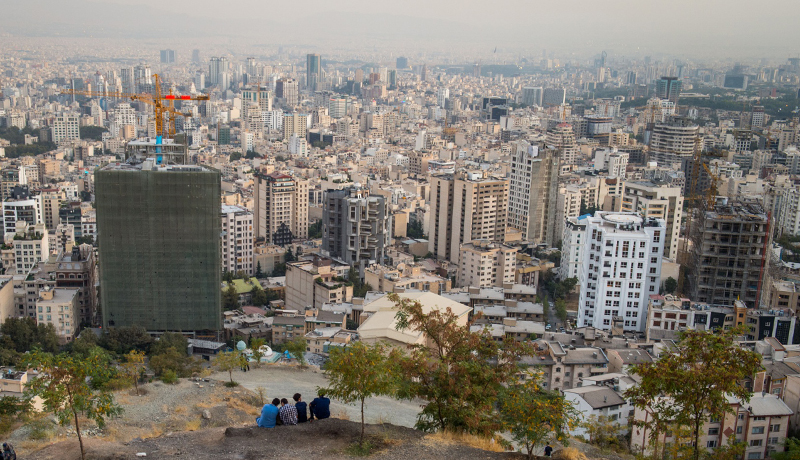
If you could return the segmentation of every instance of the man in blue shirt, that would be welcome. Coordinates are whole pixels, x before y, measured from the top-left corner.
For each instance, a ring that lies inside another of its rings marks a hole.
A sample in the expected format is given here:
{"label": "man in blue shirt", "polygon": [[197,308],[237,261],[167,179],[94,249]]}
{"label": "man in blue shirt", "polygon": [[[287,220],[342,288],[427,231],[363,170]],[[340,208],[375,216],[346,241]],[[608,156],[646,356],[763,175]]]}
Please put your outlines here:
{"label": "man in blue shirt", "polygon": [[326,397],[323,389],[318,392],[318,397],[313,400],[309,405],[309,408],[311,413],[310,420],[316,418],[320,420],[330,417],[330,399]]}
{"label": "man in blue shirt", "polygon": [[258,427],[269,428],[274,428],[276,425],[276,420],[278,416],[279,412],[278,404],[279,406],[280,402],[279,398],[274,398],[271,404],[266,404],[262,409],[261,417],[258,417],[256,420]]}
{"label": "man in blue shirt", "polygon": [[303,401],[300,393],[296,393],[293,397],[295,403],[295,407],[297,411],[297,419],[298,423],[303,423],[308,421],[307,403]]}

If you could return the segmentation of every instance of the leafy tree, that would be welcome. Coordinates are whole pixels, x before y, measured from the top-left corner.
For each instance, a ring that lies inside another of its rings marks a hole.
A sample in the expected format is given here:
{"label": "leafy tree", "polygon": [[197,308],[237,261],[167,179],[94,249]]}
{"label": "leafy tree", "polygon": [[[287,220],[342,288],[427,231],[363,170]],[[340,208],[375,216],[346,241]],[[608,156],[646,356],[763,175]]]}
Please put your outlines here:
{"label": "leafy tree", "polygon": [[740,327],[726,331],[683,331],[676,349],[671,353],[665,353],[656,361],[635,366],[633,372],[641,377],[641,384],[626,391],[625,396],[635,407],[658,414],[657,420],[662,426],[657,426],[654,421],[639,424],[653,431],[663,428],[664,420],[669,420],[679,425],[690,426],[693,449],[691,458],[700,459],[699,436],[704,423],[711,417],[721,418],[732,409],[726,397],[731,396],[746,402],[750,400],[751,392],[738,382],[753,375],[761,369],[761,359],[759,353],[734,345],[734,338],[744,333],[744,328]]}
{"label": "leafy tree", "polygon": [[254,306],[262,306],[268,303],[267,295],[263,289],[261,288],[260,284],[256,282],[251,292],[251,301]]}
{"label": "leafy tree", "polygon": [[106,132],[109,130],[103,127],[97,126],[83,126],[79,128],[79,134],[81,139],[89,139],[98,141],[102,139],[102,133]]}
{"label": "leafy tree", "polygon": [[0,344],[2,344],[2,348],[7,348],[22,353],[29,351],[35,348],[39,348],[47,352],[54,352],[58,350],[58,339],[53,324],[37,324],[33,317],[16,318],[6,318],[0,327]]}
{"label": "leafy tree", "polygon": [[606,447],[613,443],[612,439],[615,439],[618,431],[618,426],[605,415],[598,416],[593,414],[580,423],[580,426],[585,429],[589,437],[588,443],[602,447]]}
{"label": "leafy tree", "polygon": [[672,277],[668,277],[664,282],[664,290],[666,293],[673,294],[676,289],[678,284],[676,280]]}
{"label": "leafy tree", "polygon": [[261,158],[261,155],[260,155],[254,151],[250,150],[248,150],[245,155],[245,159],[250,159]]}
{"label": "leafy tree", "polygon": [[123,373],[125,377],[132,380],[136,391],[136,395],[140,396],[138,384],[145,366],[145,354],[142,352],[137,350],[133,350],[125,355],[126,362],[122,364]]}
{"label": "leafy tree", "polygon": [[235,383],[232,378],[232,372],[241,366],[241,356],[239,352],[235,351],[220,352],[214,359],[213,364],[214,368],[220,371],[229,373],[230,384],[232,387]]}
{"label": "leafy tree", "polygon": [[292,340],[285,343],[285,347],[293,357],[297,359],[300,366],[302,368],[306,367],[306,360],[304,355],[307,349],[307,342],[304,336],[295,336]]}
{"label": "leafy tree", "polygon": [[260,368],[261,358],[265,355],[261,349],[266,343],[265,339],[261,338],[255,338],[250,340],[250,347],[252,351],[252,356],[255,361],[255,366]]}
{"label": "leafy tree", "polygon": [[284,263],[276,263],[271,274],[271,277],[278,277],[285,276],[286,274],[286,264]]}
{"label": "leafy tree", "polygon": [[188,348],[188,341],[185,336],[177,332],[166,332],[153,342],[150,348],[150,354],[153,356],[165,353],[171,348],[172,348],[179,352],[183,351],[185,355]]}
{"label": "leafy tree", "polygon": [[514,441],[526,448],[528,460],[535,458],[533,454],[535,447],[545,445],[554,435],[561,443],[566,445],[568,438],[568,433],[578,422],[580,414],[564,396],[556,391],[546,391],[541,388],[538,379],[528,379],[520,383],[510,385],[501,391],[498,405],[504,427],[510,432]]}
{"label": "leafy tree", "polygon": [[239,296],[236,289],[233,284],[229,284],[227,288],[223,291],[222,296],[222,304],[224,310],[233,310],[239,308]]}
{"label": "leafy tree", "polygon": [[262,270],[262,267],[260,261],[256,263],[258,264],[257,265],[255,275],[256,279],[260,279],[264,278],[264,274]]}
{"label": "leafy tree", "polygon": [[284,259],[286,263],[292,262],[297,260],[294,252],[293,252],[291,247],[290,247],[286,249],[286,250]]}
{"label": "leafy tree", "polygon": [[406,231],[409,238],[419,239],[420,238],[425,238],[423,229],[422,222],[416,219],[413,219],[408,222]]}
{"label": "leafy tree", "polygon": [[226,269],[225,269],[222,276],[223,280],[224,281],[228,283],[232,283],[234,279],[234,274]]}
{"label": "leafy tree", "polygon": [[241,279],[246,281],[249,280],[249,275],[243,270],[237,270],[234,276],[234,279]]}
{"label": "leafy tree", "polygon": [[229,156],[229,161],[234,162],[232,161],[236,161],[242,158],[242,153],[240,152],[232,152]]}
{"label": "leafy tree", "polygon": [[119,355],[123,355],[135,349],[136,350],[147,352],[152,342],[152,338],[142,326],[131,326],[130,327],[108,328],[103,336],[99,339],[99,345]]}
{"label": "leafy tree", "polygon": [[770,454],[771,458],[774,460],[800,460],[800,439],[791,437],[786,439],[785,446],[785,452],[774,452]]}
{"label": "leafy tree", "polygon": [[149,364],[157,376],[161,377],[170,372],[174,373],[177,377],[190,377],[194,372],[199,372],[200,368],[198,361],[187,355],[185,346],[179,350],[171,346],[160,353],[150,357]]}
{"label": "leafy tree", "polygon": [[417,428],[426,431],[448,429],[482,435],[491,435],[502,427],[494,411],[494,405],[504,386],[514,381],[518,369],[517,362],[521,356],[532,353],[530,346],[507,337],[501,344],[495,341],[487,329],[475,332],[459,324],[458,318],[450,309],[430,311],[426,314],[419,302],[401,298],[393,292],[389,297],[399,309],[396,316],[398,329],[412,329],[426,335],[428,344],[411,345],[407,355],[399,363],[405,384],[399,394],[404,397],[421,399],[425,402],[416,424]]}
{"label": "leafy tree", "polygon": [[566,322],[568,317],[568,313],[566,307],[566,302],[562,299],[560,299],[555,301],[555,312],[560,321]]}
{"label": "leafy tree", "polygon": [[308,233],[309,239],[315,239],[322,238],[322,220],[318,218],[314,223],[310,225],[308,229]]}
{"label": "leafy tree", "polygon": [[361,429],[359,441],[359,445],[363,447],[364,435],[364,403],[366,399],[375,396],[393,394],[397,381],[397,375],[395,363],[399,360],[399,350],[393,349],[390,353],[384,344],[367,345],[363,342],[357,341],[352,345],[345,348],[333,347],[330,352],[330,358],[325,367],[325,374],[329,380],[329,386],[325,391],[328,396],[338,399],[347,404],[360,403],[361,413]]}
{"label": "leafy tree", "polygon": [[86,458],[79,419],[79,414],[91,420],[101,427],[105,425],[105,417],[121,414],[121,408],[115,404],[111,394],[101,390],[97,391],[92,389],[91,382],[96,379],[109,379],[114,373],[114,368],[103,364],[103,359],[96,354],[83,358],[63,353],[56,356],[36,350],[25,356],[25,365],[29,368],[37,368],[40,372],[39,377],[29,382],[25,392],[28,399],[37,396],[43,400],[45,408],[56,415],[61,425],[74,424],[80,446],[82,460]]}

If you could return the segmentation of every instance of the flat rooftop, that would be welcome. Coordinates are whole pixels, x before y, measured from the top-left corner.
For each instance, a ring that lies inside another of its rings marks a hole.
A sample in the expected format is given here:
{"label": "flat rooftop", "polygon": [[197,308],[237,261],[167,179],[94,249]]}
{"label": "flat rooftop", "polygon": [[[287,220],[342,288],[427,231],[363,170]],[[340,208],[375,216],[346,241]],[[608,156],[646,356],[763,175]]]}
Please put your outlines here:
{"label": "flat rooftop", "polygon": [[[209,168],[199,165],[154,165],[149,162],[150,168],[145,170],[159,172],[214,172]],[[104,166],[99,170],[104,171],[126,171],[135,172],[144,170],[143,166],[148,162],[133,164],[118,162],[119,163],[110,163]]]}

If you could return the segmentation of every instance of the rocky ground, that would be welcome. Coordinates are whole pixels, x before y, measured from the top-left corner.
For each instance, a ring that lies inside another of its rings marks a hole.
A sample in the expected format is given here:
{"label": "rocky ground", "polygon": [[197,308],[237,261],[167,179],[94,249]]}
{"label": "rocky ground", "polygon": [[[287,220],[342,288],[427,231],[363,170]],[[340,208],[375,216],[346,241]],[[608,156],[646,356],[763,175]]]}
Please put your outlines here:
{"label": "rocky ground", "polygon": [[[358,408],[331,401],[332,419],[290,427],[280,427],[271,430],[254,428],[255,420],[262,406],[259,388],[267,402],[275,397],[290,398],[296,392],[303,394],[305,400],[310,401],[318,389],[328,383],[318,368],[299,369],[283,365],[271,365],[245,372],[234,372],[233,377],[241,386],[227,389],[228,374],[214,374],[201,381],[183,379],[173,385],[155,382],[141,386],[143,395],[137,396],[133,389],[117,392],[115,399],[124,411],[122,416],[110,420],[102,430],[87,421],[82,421],[82,431],[89,459],[130,459],[146,457],[160,459],[295,459],[302,458],[337,459],[351,458],[345,450],[358,439],[360,415]],[[377,448],[371,459],[427,459],[446,460],[519,458],[515,454],[480,450],[411,429],[420,408],[420,401],[399,401],[389,398],[372,398],[365,405],[368,438]],[[16,446],[19,459],[68,460],[81,458],[74,429],[56,426],[53,417],[46,415],[16,430],[7,440]],[[600,455],[591,458],[617,458]]]}

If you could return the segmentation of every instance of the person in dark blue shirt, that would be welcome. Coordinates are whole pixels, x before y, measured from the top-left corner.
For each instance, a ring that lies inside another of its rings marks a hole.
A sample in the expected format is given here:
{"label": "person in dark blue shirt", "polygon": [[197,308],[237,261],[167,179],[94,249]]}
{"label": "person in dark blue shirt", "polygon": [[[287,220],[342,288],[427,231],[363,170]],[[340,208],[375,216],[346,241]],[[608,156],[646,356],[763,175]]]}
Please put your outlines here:
{"label": "person in dark blue shirt", "polygon": [[318,397],[313,400],[309,405],[309,408],[311,413],[310,420],[316,418],[320,420],[330,417],[330,399],[326,397],[323,389],[318,392]]}
{"label": "person in dark blue shirt", "polygon": [[276,425],[276,420],[278,416],[279,412],[279,407],[280,401],[278,398],[274,398],[271,404],[266,404],[262,409],[261,417],[258,417],[256,420],[258,427],[269,428],[274,428]]}
{"label": "person in dark blue shirt", "polygon": [[301,393],[297,393],[292,396],[295,402],[295,407],[297,411],[297,422],[300,423],[307,422],[308,420],[307,407],[307,403],[302,401]]}

